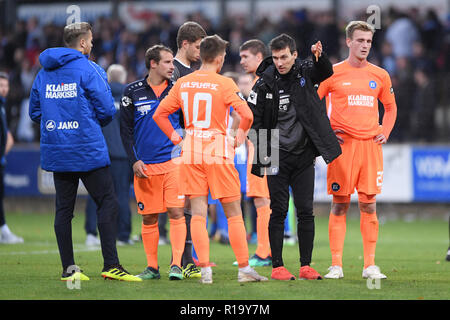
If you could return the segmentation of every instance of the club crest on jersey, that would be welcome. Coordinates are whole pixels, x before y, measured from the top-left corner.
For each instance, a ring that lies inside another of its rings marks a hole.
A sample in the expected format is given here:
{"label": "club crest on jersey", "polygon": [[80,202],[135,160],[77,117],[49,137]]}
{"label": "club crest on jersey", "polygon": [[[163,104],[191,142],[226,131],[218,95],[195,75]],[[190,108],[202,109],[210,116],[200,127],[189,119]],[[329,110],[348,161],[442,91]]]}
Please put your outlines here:
{"label": "club crest on jersey", "polygon": [[341,186],[337,183],[336,182],[332,183],[331,187],[332,191],[339,191],[340,187]]}
{"label": "club crest on jersey", "polygon": [[141,202],[138,203],[138,208],[141,210],[145,209],[144,208],[144,204]]}
{"label": "club crest on jersey", "polygon": [[300,86],[303,87],[305,86],[306,82],[305,78],[301,77],[300,80]]}
{"label": "club crest on jersey", "polygon": [[375,81],[371,81],[369,82],[369,86],[371,89],[375,89],[377,87],[377,83]]}

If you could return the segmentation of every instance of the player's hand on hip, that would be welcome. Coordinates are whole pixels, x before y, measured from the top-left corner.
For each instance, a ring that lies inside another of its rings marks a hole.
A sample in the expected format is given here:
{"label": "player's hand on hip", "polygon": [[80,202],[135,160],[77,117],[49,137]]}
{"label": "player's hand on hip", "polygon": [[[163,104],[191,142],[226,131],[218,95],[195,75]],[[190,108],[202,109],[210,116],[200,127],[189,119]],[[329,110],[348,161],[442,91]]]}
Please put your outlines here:
{"label": "player's hand on hip", "polygon": [[344,139],[340,136],[337,134],[345,134],[345,132],[341,129],[336,129],[335,131],[334,129],[334,133],[336,134],[337,141],[338,139],[339,144],[343,144],[344,143]]}
{"label": "player's hand on hip", "polygon": [[375,143],[380,144],[385,144],[387,141],[387,139],[383,133],[382,133],[378,134],[378,135],[373,138],[375,139],[373,139]]}
{"label": "player's hand on hip", "polygon": [[241,129],[237,129],[235,139],[235,146],[236,148],[241,146],[245,141],[247,137],[246,133]]}
{"label": "player's hand on hip", "polygon": [[143,162],[144,161],[138,160],[133,165],[133,171],[136,176],[136,177],[141,178],[148,178],[148,177],[145,172],[148,170]]}

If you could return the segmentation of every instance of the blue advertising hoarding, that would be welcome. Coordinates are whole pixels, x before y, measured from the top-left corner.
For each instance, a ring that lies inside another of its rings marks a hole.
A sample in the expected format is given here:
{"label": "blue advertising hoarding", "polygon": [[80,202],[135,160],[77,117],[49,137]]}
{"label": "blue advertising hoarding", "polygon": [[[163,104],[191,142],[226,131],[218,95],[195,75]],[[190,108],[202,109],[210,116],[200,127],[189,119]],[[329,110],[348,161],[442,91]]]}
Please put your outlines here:
{"label": "blue advertising hoarding", "polygon": [[[386,145],[383,149],[384,157],[384,168],[385,176],[382,193],[378,198],[380,202],[450,202],[450,146],[439,146]],[[7,164],[4,172],[5,196],[42,196],[54,194],[53,175],[49,172],[43,171],[40,167],[40,156],[39,147],[35,145],[25,147],[15,146],[7,156]],[[332,201],[326,190],[326,165],[319,157],[316,166],[315,201],[324,202]],[[79,195],[88,194],[80,180]],[[241,182],[242,191],[245,191],[245,178]],[[242,173],[245,173],[246,165],[242,165]],[[134,195],[132,187],[129,195]]]}
{"label": "blue advertising hoarding", "polygon": [[41,195],[38,186],[38,171],[40,163],[40,154],[38,148],[14,148],[6,157],[7,162],[4,173],[5,196],[37,196]]}
{"label": "blue advertising hoarding", "polygon": [[428,147],[413,147],[412,152],[412,158],[414,201],[425,202],[450,202],[450,147]]}

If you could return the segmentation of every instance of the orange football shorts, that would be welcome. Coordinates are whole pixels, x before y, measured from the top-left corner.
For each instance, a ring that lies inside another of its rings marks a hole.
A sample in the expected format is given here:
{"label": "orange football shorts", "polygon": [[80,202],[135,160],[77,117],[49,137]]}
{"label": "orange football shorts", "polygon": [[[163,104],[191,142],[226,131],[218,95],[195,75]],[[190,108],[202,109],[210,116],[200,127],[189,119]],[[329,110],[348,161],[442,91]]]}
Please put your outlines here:
{"label": "orange football shorts", "polygon": [[328,194],[339,196],[347,196],[353,194],[355,189],[360,193],[371,195],[380,194],[383,180],[383,163],[382,146],[376,143],[371,139],[356,139],[346,134],[341,134],[345,142],[341,144],[342,154],[328,165],[327,174],[327,184]]}
{"label": "orange football shorts", "polygon": [[145,214],[163,213],[167,211],[167,208],[184,208],[185,198],[181,192],[180,183],[180,165],[176,165],[172,170],[166,173],[153,175],[148,175],[148,178],[139,178],[134,175],[134,187],[135,195],[138,206],[138,213]]}
{"label": "orange football shorts", "polygon": [[200,163],[193,161],[186,161],[186,159],[192,158],[185,154],[184,155],[184,161],[181,166],[181,177],[182,193],[188,196],[194,197],[197,196],[208,196],[209,190],[213,199],[221,199],[225,202],[230,202],[235,200],[239,200],[241,195],[240,190],[240,184],[239,175],[234,165],[234,160],[221,157],[217,157],[211,161],[206,162],[202,160]]}

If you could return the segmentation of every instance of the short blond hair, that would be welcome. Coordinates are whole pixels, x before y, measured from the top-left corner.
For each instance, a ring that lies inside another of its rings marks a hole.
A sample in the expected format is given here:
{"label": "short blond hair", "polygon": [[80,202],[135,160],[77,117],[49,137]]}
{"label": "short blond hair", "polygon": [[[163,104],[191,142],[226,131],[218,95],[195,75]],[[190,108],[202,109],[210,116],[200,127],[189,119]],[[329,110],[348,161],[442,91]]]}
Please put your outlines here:
{"label": "short blond hair", "polygon": [[92,28],[90,24],[86,22],[76,22],[78,23],[73,23],[69,25],[65,26],[63,33],[63,41],[66,47],[72,48],[77,46],[78,42],[81,37],[86,37],[90,30],[92,33]]}
{"label": "short blond hair", "polygon": [[350,39],[352,39],[354,31],[356,30],[367,31],[372,32],[373,35],[375,32],[375,28],[370,24],[364,21],[350,21],[345,30],[346,32],[346,37]]}

